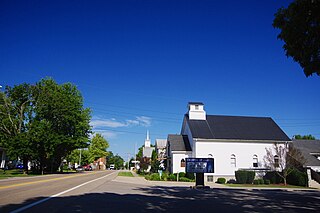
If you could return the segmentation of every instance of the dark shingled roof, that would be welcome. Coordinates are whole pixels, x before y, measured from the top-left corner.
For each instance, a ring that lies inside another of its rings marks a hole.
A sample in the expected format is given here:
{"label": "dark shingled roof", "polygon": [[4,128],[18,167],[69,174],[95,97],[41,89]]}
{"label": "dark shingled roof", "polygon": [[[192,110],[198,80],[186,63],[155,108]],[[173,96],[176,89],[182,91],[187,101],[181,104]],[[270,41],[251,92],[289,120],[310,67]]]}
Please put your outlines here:
{"label": "dark shingled roof", "polygon": [[168,142],[171,151],[191,151],[190,142],[189,144],[188,136],[186,135],[177,135],[169,134],[168,137]]}
{"label": "dark shingled roof", "polygon": [[187,104],[192,105],[190,104],[195,105],[205,105],[201,102],[190,102]]}
{"label": "dark shingled roof", "polygon": [[281,129],[271,118],[267,117],[256,117],[234,116],[208,115],[206,116],[206,120],[189,120],[189,117],[186,113],[184,122],[188,122],[193,138],[212,139],[225,139],[248,140],[261,140],[284,141],[291,141],[288,137]]}
{"label": "dark shingled roof", "polygon": [[309,153],[320,153],[320,140],[293,140],[292,143],[294,147],[300,151],[304,158],[305,158],[306,162],[304,166],[320,166],[320,160],[319,160],[314,156]]}

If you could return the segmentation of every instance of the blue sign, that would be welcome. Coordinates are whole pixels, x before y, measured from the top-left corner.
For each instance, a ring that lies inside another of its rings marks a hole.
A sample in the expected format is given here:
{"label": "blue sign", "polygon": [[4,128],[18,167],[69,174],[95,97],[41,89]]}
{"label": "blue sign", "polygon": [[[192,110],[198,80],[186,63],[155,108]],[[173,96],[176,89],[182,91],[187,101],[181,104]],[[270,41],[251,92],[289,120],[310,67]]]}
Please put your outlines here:
{"label": "blue sign", "polygon": [[212,158],[186,158],[186,173],[214,173],[214,159]]}

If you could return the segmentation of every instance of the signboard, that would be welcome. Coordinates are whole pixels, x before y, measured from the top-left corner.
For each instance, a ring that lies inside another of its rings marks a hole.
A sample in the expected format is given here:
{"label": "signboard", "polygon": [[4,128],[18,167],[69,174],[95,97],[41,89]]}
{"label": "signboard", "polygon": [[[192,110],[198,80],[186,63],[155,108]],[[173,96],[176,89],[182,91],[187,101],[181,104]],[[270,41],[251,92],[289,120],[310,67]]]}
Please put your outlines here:
{"label": "signboard", "polygon": [[186,173],[214,173],[214,159],[212,158],[186,158]]}

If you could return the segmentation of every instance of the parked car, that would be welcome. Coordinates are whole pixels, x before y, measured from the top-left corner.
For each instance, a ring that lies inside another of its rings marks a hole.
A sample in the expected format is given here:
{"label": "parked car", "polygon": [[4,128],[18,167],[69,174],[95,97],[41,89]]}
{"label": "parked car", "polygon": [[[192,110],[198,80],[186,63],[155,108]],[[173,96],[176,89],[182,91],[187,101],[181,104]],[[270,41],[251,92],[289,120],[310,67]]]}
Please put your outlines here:
{"label": "parked car", "polygon": [[16,167],[16,169],[23,169],[23,167],[24,169],[23,164],[17,164]]}
{"label": "parked car", "polygon": [[76,169],[77,173],[78,172],[84,171],[84,170],[83,166],[78,166]]}
{"label": "parked car", "polygon": [[92,169],[91,165],[84,165],[83,167],[85,171],[92,171]]}

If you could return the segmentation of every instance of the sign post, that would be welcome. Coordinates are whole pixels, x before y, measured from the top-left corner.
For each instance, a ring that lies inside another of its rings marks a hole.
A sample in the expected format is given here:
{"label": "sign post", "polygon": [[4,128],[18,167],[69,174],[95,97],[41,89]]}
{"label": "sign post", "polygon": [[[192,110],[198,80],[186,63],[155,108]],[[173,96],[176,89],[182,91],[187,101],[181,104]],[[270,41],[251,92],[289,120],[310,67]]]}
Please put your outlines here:
{"label": "sign post", "polygon": [[212,158],[186,158],[186,173],[196,173],[196,186],[194,187],[204,187],[204,173],[214,173],[214,159]]}
{"label": "sign post", "polygon": [[159,176],[161,181],[161,179],[163,170],[162,172],[162,170],[158,170]]}

